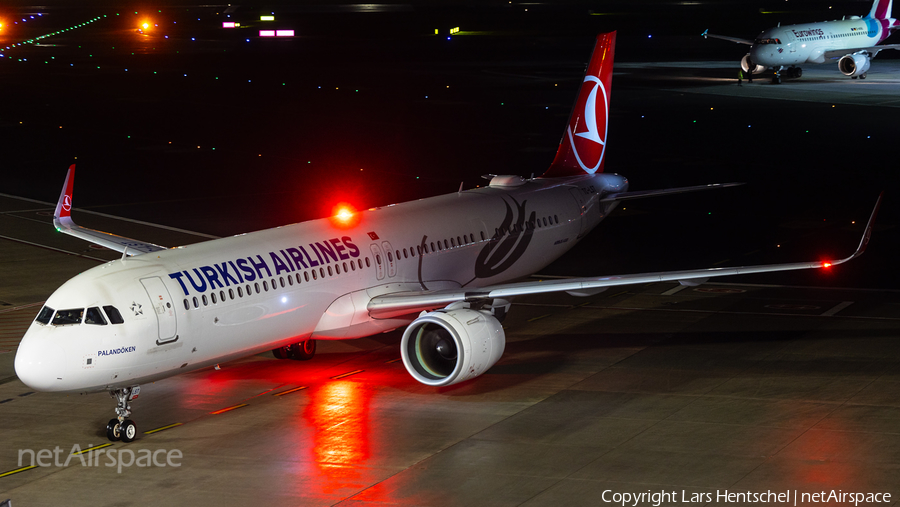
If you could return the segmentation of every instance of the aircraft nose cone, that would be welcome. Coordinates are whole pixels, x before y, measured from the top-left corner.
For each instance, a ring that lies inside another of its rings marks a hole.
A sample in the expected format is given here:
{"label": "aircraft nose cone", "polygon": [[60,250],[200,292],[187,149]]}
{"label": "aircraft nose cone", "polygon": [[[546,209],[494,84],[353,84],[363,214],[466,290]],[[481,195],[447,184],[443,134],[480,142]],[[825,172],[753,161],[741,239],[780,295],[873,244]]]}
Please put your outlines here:
{"label": "aircraft nose cone", "polygon": [[26,336],[21,342],[15,357],[14,367],[18,378],[29,387],[37,391],[50,391],[58,384],[63,377],[65,362],[64,352],[60,347],[46,346],[34,339],[30,339]]}

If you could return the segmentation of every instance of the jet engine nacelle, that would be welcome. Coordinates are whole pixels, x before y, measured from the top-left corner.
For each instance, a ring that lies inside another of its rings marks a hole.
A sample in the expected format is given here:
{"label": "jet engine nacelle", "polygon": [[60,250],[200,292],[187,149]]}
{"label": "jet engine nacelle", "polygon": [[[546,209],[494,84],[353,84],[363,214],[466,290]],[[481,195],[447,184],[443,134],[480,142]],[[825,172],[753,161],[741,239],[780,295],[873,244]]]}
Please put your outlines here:
{"label": "jet engine nacelle", "polygon": [[409,373],[419,382],[433,386],[443,386],[455,384],[481,375],[499,360],[505,348],[505,334],[499,320],[491,315],[490,310],[479,311],[468,308],[449,308],[423,314],[407,327],[401,341],[402,360]]}
{"label": "jet engine nacelle", "polygon": [[838,65],[840,72],[847,76],[854,77],[860,76],[866,73],[870,66],[870,60],[867,54],[853,54],[849,55],[845,55],[839,60]]}
{"label": "jet engine nacelle", "polygon": [[741,63],[741,67],[744,72],[750,72],[751,68],[751,64],[753,67],[752,74],[760,74],[766,71],[766,67],[762,65],[752,63],[750,59],[750,55],[748,54],[742,58]]}

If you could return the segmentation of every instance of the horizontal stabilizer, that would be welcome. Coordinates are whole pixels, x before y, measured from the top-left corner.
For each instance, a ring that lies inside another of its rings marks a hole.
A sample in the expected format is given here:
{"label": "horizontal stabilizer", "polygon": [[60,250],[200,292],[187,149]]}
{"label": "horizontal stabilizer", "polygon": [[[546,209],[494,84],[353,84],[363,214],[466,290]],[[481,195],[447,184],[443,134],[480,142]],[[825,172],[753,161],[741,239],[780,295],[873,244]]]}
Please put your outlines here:
{"label": "horizontal stabilizer", "polygon": [[642,198],[653,197],[699,191],[725,188],[743,185],[744,183],[735,182],[731,183],[713,184],[652,190],[624,192],[610,194],[601,199],[601,202],[618,201]]}

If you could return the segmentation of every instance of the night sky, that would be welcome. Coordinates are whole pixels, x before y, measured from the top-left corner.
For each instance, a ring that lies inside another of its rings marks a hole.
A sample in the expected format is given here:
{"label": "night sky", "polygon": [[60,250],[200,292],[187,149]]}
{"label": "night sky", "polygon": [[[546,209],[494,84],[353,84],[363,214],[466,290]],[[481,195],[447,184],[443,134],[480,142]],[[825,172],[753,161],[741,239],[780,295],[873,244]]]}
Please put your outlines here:
{"label": "night sky", "polygon": [[[863,230],[850,221],[865,221],[879,191],[888,191],[869,253],[830,274],[797,273],[747,277],[741,281],[806,285],[896,288],[900,273],[895,267],[898,164],[892,149],[899,135],[895,109],[691,94],[672,89],[705,85],[702,78],[735,78],[743,46],[698,37],[703,30],[749,39],[770,26],[866,14],[871,2],[791,2],[555,2],[543,4],[495,2],[327,3],[243,4],[228,14],[222,8],[146,3],[125,6],[119,2],[65,3],[36,7],[18,3],[0,7],[2,59],[0,193],[55,202],[68,164],[78,163],[74,206],[219,235],[228,235],[325,216],[339,200],[365,208],[450,192],[486,183],[481,174],[541,175],[553,158],[597,33],[618,29],[616,63],[734,61],[733,68],[681,67],[677,74],[665,65],[616,71],[613,85],[606,170],[627,175],[634,190],[737,181],[748,185],[723,191],[634,202],[602,223],[577,249],[547,271],[556,274],[589,275],[808,260],[850,254]],[[295,37],[270,41],[256,36],[262,28],[295,29]],[[870,74],[878,73],[878,62],[899,57],[886,50],[874,61]],[[222,21],[240,22],[240,29],[222,29]],[[275,12],[276,22],[259,21],[260,15]],[[142,34],[136,30],[144,21],[152,25]]]}

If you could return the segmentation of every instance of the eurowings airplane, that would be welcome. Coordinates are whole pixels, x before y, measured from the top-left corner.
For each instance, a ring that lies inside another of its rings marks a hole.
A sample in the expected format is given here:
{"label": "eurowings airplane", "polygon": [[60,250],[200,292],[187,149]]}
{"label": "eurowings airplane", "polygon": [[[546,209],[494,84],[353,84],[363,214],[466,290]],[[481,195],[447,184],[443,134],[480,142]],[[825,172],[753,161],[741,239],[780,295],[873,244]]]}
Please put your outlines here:
{"label": "eurowings airplane", "polygon": [[900,49],[900,44],[878,45],[900,27],[900,21],[890,17],[892,10],[892,0],[874,0],[871,10],[865,17],[853,16],[839,20],[776,27],[765,30],[754,40],[710,34],[706,30],[701,34],[704,38],[712,37],[750,46],[750,52],[741,59],[741,67],[744,72],[761,73],[774,68],[773,83],[781,83],[781,71],[787,66],[787,78],[800,78],[803,70],[796,65],[807,63],[819,64],[837,60],[840,72],[854,79],[865,79],[872,59],[883,49]]}
{"label": "eurowings airplane", "polygon": [[446,386],[478,377],[499,360],[506,344],[501,322],[514,296],[550,292],[591,295],[612,286],[665,281],[696,285],[716,276],[828,267],[860,256],[869,240],[874,212],[856,252],[841,260],[507,283],[540,270],[572,248],[622,201],[727,186],[715,185],[629,192],[627,178],[603,172],[616,32],[600,34],[555,159],[542,177],[527,179],[513,175],[494,175],[488,186],[445,195],[174,248],[168,248],[78,226],[71,218],[74,166],[70,167],[55,212],[54,225],[63,232],[123,253],[122,258],[88,270],[67,281],[50,296],[21,341],[15,360],[16,375],[28,386],[39,391],[72,392],[108,391],[117,400],[116,415],[106,426],[109,439],[131,441],[137,433],[130,406],[142,384],[271,349],[277,358],[310,359],[316,351],[316,341],[359,338],[406,326],[400,345],[403,364],[415,380],[431,386]]}

